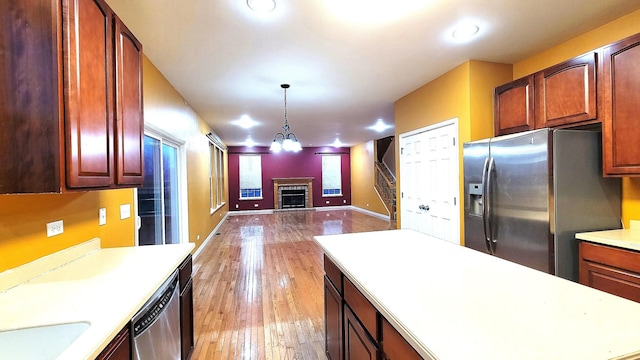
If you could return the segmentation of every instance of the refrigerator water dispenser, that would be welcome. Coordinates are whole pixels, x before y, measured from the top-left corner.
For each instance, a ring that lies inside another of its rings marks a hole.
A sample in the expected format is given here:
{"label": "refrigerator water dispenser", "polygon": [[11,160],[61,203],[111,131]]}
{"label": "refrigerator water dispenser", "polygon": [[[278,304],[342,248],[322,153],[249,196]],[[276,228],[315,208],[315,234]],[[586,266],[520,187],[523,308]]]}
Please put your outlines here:
{"label": "refrigerator water dispenser", "polygon": [[482,216],[482,208],[483,210],[482,201],[482,183],[469,183],[469,214],[471,215]]}

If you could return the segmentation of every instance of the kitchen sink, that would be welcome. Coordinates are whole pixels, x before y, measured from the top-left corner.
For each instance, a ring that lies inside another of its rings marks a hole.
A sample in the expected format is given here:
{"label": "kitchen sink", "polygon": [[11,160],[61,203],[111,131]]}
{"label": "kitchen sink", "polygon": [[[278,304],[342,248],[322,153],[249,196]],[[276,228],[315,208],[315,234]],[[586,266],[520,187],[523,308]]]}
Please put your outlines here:
{"label": "kitchen sink", "polygon": [[0,331],[0,353],[3,359],[15,359],[28,360],[35,359],[40,360],[51,359],[55,359],[81,335],[89,328],[90,324],[87,322],[75,322],[71,323],[57,324]]}

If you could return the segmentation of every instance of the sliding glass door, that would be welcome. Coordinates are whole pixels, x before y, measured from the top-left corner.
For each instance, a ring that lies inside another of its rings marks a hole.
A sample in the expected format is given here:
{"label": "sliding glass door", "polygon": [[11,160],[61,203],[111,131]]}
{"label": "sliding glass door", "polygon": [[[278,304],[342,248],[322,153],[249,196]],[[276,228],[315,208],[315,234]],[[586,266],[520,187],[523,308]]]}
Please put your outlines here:
{"label": "sliding glass door", "polygon": [[163,139],[144,135],[144,158],[145,174],[144,185],[138,191],[138,213],[140,218],[139,245],[155,245],[180,243],[180,235],[179,176],[179,146]]}

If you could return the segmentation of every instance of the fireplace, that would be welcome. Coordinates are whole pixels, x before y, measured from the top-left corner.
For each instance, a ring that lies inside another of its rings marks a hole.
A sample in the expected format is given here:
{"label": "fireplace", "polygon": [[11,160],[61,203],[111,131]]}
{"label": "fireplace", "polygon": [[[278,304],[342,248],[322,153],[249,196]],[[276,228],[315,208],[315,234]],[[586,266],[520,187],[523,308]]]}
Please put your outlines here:
{"label": "fireplace", "polygon": [[308,195],[308,190],[307,186],[280,186],[279,189],[279,208],[283,209],[300,208],[306,208],[307,199]]}
{"label": "fireplace", "polygon": [[312,177],[307,177],[303,178],[273,178],[274,188],[274,209],[297,209],[312,208],[313,206]]}

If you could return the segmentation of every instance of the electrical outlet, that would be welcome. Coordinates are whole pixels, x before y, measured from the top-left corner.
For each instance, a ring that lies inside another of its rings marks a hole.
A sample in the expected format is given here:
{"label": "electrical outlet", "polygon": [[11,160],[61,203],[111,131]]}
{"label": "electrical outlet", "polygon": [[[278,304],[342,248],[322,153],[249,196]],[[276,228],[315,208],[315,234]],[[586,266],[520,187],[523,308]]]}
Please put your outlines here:
{"label": "electrical outlet", "polygon": [[106,223],[106,208],[100,208],[99,211],[99,225],[105,225]]}
{"label": "electrical outlet", "polygon": [[63,226],[63,222],[64,221],[60,220],[56,221],[49,223],[48,222],[46,226],[47,230],[47,237],[50,237],[62,234],[64,231]]}
{"label": "electrical outlet", "polygon": [[326,204],[329,204],[331,202],[328,200],[326,200]]}
{"label": "electrical outlet", "polygon": [[347,199],[343,200],[343,203],[346,204],[346,200]]}
{"label": "electrical outlet", "polygon": [[259,204],[254,204],[255,209],[256,208],[259,207]]}

